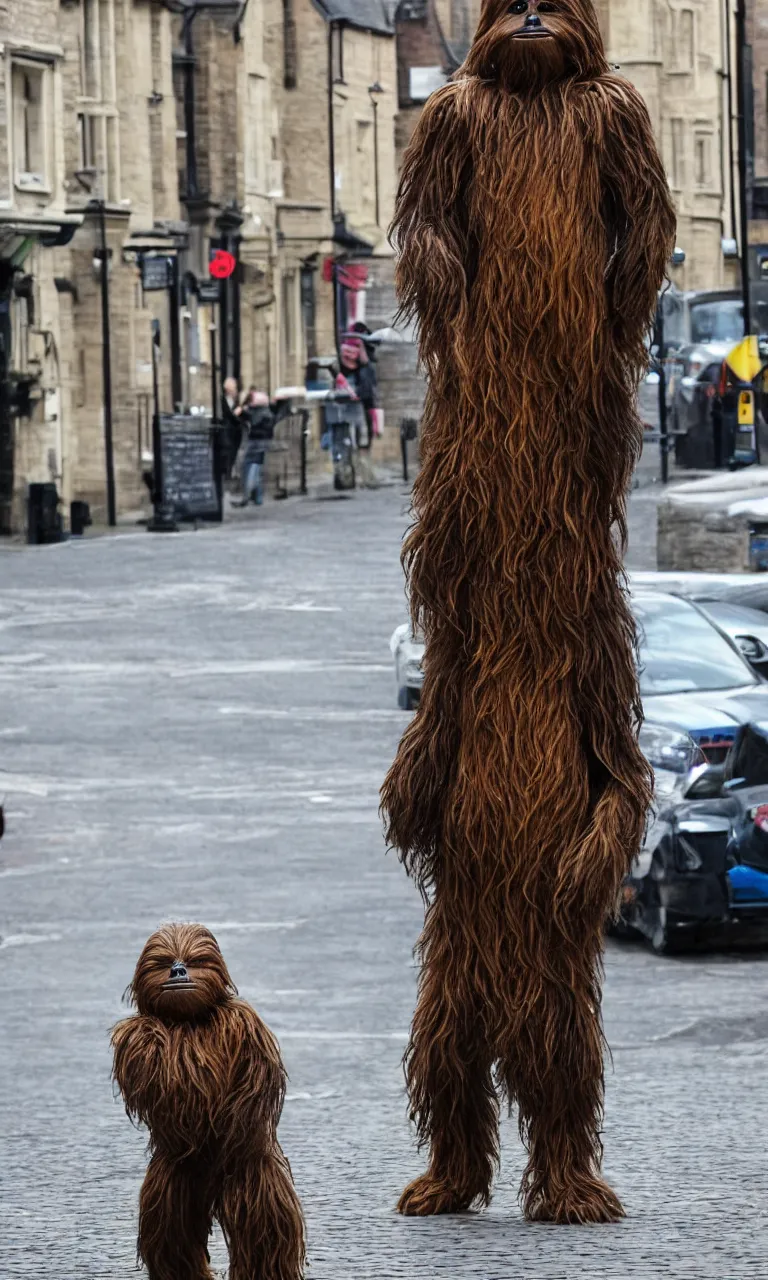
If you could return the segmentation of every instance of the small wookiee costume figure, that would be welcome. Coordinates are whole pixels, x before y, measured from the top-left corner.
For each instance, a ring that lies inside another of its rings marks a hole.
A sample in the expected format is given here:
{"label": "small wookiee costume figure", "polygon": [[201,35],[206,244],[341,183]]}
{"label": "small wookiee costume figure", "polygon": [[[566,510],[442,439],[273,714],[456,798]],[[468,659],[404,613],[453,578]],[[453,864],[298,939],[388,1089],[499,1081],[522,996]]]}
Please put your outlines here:
{"label": "small wookiee costume figure", "polygon": [[276,1136],[287,1080],[277,1041],[253,1009],[238,997],[214,936],[200,924],[163,926],[148,940],[139,959],[129,991],[138,1011],[113,1028],[114,1076],[130,1116],[149,1127],[151,1159],[140,1195],[138,1254],[152,1280],[213,1280],[206,1246],[214,1218],[219,1222],[229,1250],[231,1280],[300,1280],[304,1266],[304,1221],[290,1169]]}
{"label": "small wookiee costume figure", "polygon": [[413,623],[426,639],[422,700],[381,791],[388,837],[426,897],[420,990],[405,1067],[413,1120],[430,1152],[429,1170],[404,1191],[399,1207],[405,1214],[447,1213],[488,1201],[498,1153],[498,1081],[505,1099],[516,1105],[528,1159],[520,1196],[528,1218],[561,1222],[610,1221],[622,1216],[622,1204],[600,1177],[604,1039],[600,1014],[603,930],[642,836],[653,776],[638,746],[639,704],[633,623],[622,582],[626,493],[643,438],[633,396],[646,362],[645,341],[674,242],[675,216],[645,107],[632,85],[609,70],[591,0],[484,0],[477,34],[463,68],[428,100],[405,158],[394,224],[401,315],[419,319],[421,357],[430,381],[422,435],[422,467],[413,490],[414,523],[403,549]]}

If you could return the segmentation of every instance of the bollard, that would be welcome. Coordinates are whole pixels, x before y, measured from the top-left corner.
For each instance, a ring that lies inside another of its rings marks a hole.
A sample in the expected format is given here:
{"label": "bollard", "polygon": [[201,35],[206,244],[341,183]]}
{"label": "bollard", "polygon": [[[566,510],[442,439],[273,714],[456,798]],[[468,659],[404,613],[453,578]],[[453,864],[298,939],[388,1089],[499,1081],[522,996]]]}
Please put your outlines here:
{"label": "bollard", "polygon": [[409,480],[408,467],[408,441],[417,439],[418,428],[418,424],[416,420],[412,418],[402,418],[400,428],[401,452],[403,468],[403,480],[406,484]]}

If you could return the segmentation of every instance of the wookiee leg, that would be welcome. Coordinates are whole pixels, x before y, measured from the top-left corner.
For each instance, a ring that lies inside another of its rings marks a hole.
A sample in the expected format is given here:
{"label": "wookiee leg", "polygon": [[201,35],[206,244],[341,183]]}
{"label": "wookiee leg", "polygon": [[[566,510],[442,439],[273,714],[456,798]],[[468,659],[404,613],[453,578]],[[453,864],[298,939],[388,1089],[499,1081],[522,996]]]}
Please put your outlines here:
{"label": "wookiee leg", "polygon": [[212,1214],[207,1177],[199,1164],[192,1161],[170,1161],[156,1154],[150,1162],[140,1194],[138,1256],[145,1266],[150,1280],[213,1280],[213,1274],[208,1266],[207,1244],[212,1224]]}
{"label": "wookiee leg", "polygon": [[428,1171],[405,1188],[397,1208],[404,1215],[423,1216],[464,1211],[477,1201],[486,1206],[490,1202],[492,1177],[498,1160],[498,1101],[492,1079],[492,1059],[482,1014],[482,1000],[473,983],[479,967],[469,952],[462,956],[463,922],[442,922],[436,905],[429,910],[420,946],[423,962],[419,993],[405,1065],[411,1118],[416,1124],[421,1145],[429,1145],[430,1159]]}
{"label": "wookiee leg", "polygon": [[305,1252],[304,1221],[300,1202],[293,1183],[288,1161],[277,1143],[273,1150],[225,1179],[216,1209],[216,1214],[229,1250],[230,1259],[229,1280],[300,1280],[304,1270]]}
{"label": "wookiee leg", "polygon": [[[563,1223],[615,1222],[625,1215],[619,1199],[600,1176],[602,1156],[601,1130],[603,1110],[603,1041],[599,1007],[599,939],[590,939],[583,954],[554,935],[546,948],[549,959],[547,976],[533,970],[519,978],[518,999],[524,1014],[514,1043],[504,1052],[503,1075],[510,1101],[518,1101],[520,1133],[530,1155],[520,1188],[525,1216],[530,1220]],[[552,969],[560,973],[560,981],[553,981]]]}

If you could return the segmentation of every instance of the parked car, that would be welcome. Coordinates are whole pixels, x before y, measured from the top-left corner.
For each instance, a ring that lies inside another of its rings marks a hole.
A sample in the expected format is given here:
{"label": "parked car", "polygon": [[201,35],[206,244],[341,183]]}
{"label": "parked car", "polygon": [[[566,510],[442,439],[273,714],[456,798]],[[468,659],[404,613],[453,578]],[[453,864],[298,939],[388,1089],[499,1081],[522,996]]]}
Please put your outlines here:
{"label": "parked car", "polygon": [[762,574],[709,575],[702,573],[657,573],[645,572],[633,576],[632,582],[693,600],[710,620],[735,643],[757,674],[768,680],[768,575]]}
{"label": "parked car", "polygon": [[714,465],[714,439],[711,414],[713,393],[718,383],[723,362],[729,352],[743,336],[742,303],[740,292],[733,290],[711,290],[705,291],[671,292],[665,296],[665,353],[668,381],[668,401],[671,411],[670,429],[674,439],[675,459],[679,465],[694,467],[710,467]]}
{"label": "parked car", "polygon": [[[667,374],[667,400],[670,412],[670,430],[674,440],[675,460],[679,465],[696,468],[708,468],[716,465],[712,405],[723,362],[730,351],[744,336],[742,294],[736,290],[699,290],[683,292],[670,288],[663,296],[664,326],[664,355]],[[768,333],[768,305],[762,296],[753,297],[753,317],[759,334]]]}
{"label": "parked car", "polygon": [[[686,729],[709,750],[707,732],[727,735],[726,747],[732,741],[736,727],[750,718],[754,697],[768,722],[768,684],[749,666],[738,645],[704,610],[718,607],[713,604],[700,605],[691,600],[640,586],[631,592],[632,607],[640,629],[640,684],[646,718]],[[424,640],[413,635],[407,622],[396,629],[390,642],[395,667],[398,703],[404,710],[417,706],[423,682]],[[750,619],[751,631],[742,637],[757,639],[758,618]]]}
{"label": "parked car", "polygon": [[768,940],[768,725],[740,725],[722,765],[710,765],[689,734],[647,721],[641,729],[641,745],[655,769],[655,803],[641,850],[623,886],[619,921],[610,928],[613,935],[643,937],[659,955],[731,943],[765,945]]}
{"label": "parked car", "polygon": [[[620,931],[645,937],[660,954],[710,938],[761,935],[768,922],[768,883],[754,879],[763,864],[753,854],[765,835],[768,856],[768,765],[764,781],[756,781],[754,768],[742,784],[736,775],[727,780],[723,771],[743,726],[750,725],[753,735],[768,734],[768,684],[750,665],[739,646],[696,602],[636,585],[630,597],[639,632],[639,679],[645,719],[640,743],[656,773],[656,800],[643,847],[624,888]],[[400,707],[416,705],[423,681],[424,646],[406,623],[395,631],[391,639]]]}
{"label": "parked car", "polygon": [[394,661],[397,691],[397,703],[401,710],[412,710],[418,705],[423,681],[423,666],[424,646],[422,638],[413,636],[410,623],[397,627],[390,640],[390,648]]}

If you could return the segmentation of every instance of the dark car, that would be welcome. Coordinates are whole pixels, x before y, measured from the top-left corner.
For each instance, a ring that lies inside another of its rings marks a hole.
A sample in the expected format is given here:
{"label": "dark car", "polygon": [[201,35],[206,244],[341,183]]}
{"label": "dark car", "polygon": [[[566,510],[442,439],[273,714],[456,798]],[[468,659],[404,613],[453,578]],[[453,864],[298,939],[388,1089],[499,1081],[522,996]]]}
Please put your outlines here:
{"label": "dark car", "polygon": [[715,945],[765,945],[768,940],[768,726],[743,725],[739,728],[722,765],[708,765],[700,749],[682,732],[673,744],[667,730],[650,724],[643,728],[644,747],[659,775],[677,769],[676,785],[657,789],[656,807],[640,854],[623,886],[620,920],[613,933],[643,936],[657,953],[666,954]]}
{"label": "dark car", "polygon": [[717,941],[768,938],[768,876],[765,882],[765,902],[753,885],[739,884],[739,877],[754,878],[757,869],[744,859],[759,808],[768,804],[768,752],[759,767],[734,773],[733,765],[747,725],[752,745],[768,732],[768,685],[750,666],[738,646],[694,601],[634,586],[633,609],[640,633],[640,683],[645,719],[640,743],[655,771],[655,801],[642,849],[624,886],[619,930],[641,934],[660,953]]}
{"label": "dark car", "polygon": [[[728,447],[722,440],[718,451],[712,413],[714,401],[724,359],[744,335],[742,295],[738,290],[698,290],[683,292],[671,288],[663,295],[664,327],[664,354],[667,374],[667,398],[670,414],[670,430],[674,441],[675,459],[678,465],[690,468],[709,468],[722,465],[727,461]],[[753,298],[753,319],[761,334],[768,332],[768,306],[762,296]]]}

